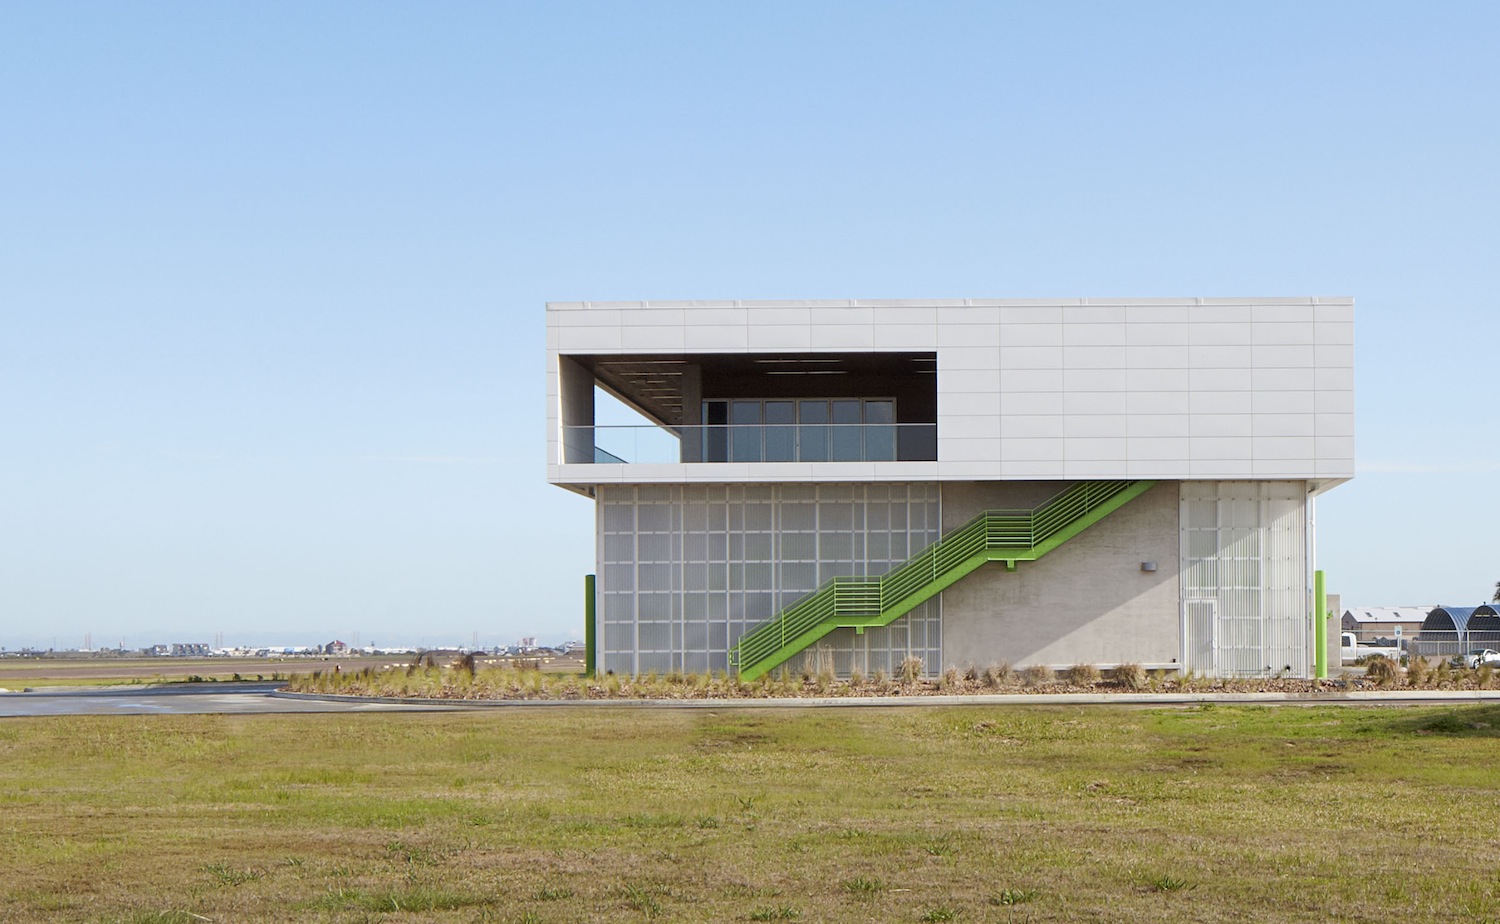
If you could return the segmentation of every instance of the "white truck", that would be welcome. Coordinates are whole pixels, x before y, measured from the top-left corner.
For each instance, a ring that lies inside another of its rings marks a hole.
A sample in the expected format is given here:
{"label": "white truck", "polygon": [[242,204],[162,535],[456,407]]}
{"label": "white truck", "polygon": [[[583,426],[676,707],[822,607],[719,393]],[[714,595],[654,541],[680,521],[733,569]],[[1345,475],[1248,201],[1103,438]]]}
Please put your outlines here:
{"label": "white truck", "polygon": [[1355,633],[1344,631],[1341,635],[1341,662],[1349,663],[1374,656],[1379,655],[1398,662],[1404,653],[1399,645],[1386,646],[1359,644]]}

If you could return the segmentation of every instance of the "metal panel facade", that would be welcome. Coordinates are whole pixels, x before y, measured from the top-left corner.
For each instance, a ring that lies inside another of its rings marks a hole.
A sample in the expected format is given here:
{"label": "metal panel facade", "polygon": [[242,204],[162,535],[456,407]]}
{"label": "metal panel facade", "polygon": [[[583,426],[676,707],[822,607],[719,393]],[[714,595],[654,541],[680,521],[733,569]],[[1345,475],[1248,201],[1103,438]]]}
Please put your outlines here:
{"label": "metal panel facade", "polygon": [[[724,481],[724,471],[706,463],[660,467],[563,464],[556,452],[562,395],[557,376],[559,354],[620,354],[870,352],[929,349],[937,353],[938,461],[875,464],[857,474],[873,480],[1076,479],[1311,479],[1336,483],[1354,474],[1353,383],[1353,300],[1346,298],[1283,298],[1275,299],[1114,299],[637,303],[573,303],[548,305],[550,478],[557,483]],[[759,471],[753,481],[846,480],[831,466]]]}

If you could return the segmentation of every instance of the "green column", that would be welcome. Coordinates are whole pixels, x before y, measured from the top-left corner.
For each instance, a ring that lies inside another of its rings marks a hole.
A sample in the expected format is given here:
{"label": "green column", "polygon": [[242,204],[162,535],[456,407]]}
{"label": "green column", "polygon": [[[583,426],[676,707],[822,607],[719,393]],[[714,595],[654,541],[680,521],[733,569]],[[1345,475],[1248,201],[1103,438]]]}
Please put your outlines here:
{"label": "green column", "polygon": [[597,652],[596,643],[596,575],[587,573],[585,581],[585,675],[591,677],[595,676]]}
{"label": "green column", "polygon": [[1314,631],[1315,645],[1315,679],[1324,679],[1328,678],[1327,634],[1328,605],[1325,580],[1325,574],[1321,569],[1314,572],[1315,620]]}

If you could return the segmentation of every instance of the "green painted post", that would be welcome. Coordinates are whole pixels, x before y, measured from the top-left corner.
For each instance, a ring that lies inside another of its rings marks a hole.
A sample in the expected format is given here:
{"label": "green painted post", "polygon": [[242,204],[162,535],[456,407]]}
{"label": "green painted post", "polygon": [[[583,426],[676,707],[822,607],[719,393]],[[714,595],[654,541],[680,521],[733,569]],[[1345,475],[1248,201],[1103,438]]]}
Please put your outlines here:
{"label": "green painted post", "polygon": [[1315,648],[1315,679],[1324,679],[1328,678],[1327,637],[1327,629],[1328,605],[1324,570],[1316,570],[1314,574],[1315,620],[1314,630]]}
{"label": "green painted post", "polygon": [[586,574],[585,579],[585,676],[591,677],[595,676],[597,651],[596,646],[596,574]]}

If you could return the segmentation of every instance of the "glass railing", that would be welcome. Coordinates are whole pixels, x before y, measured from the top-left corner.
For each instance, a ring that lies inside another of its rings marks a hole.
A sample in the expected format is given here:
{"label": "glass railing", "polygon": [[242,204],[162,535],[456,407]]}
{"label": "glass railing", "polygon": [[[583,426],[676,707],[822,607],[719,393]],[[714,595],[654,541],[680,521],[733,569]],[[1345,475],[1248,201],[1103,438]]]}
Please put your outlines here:
{"label": "glass railing", "polygon": [[602,425],[564,428],[564,462],[650,464],[690,462],[816,462],[935,461],[937,457],[937,425],[933,423],[900,424],[818,424],[694,425],[671,430],[651,425]]}

